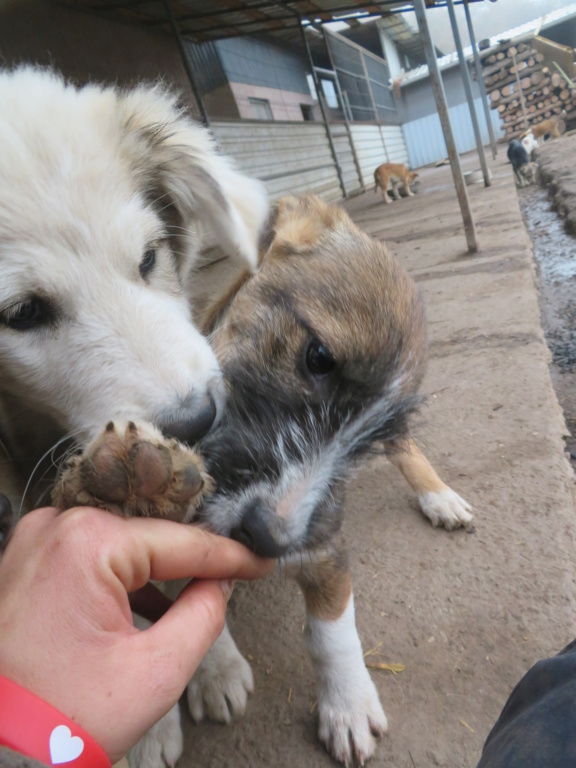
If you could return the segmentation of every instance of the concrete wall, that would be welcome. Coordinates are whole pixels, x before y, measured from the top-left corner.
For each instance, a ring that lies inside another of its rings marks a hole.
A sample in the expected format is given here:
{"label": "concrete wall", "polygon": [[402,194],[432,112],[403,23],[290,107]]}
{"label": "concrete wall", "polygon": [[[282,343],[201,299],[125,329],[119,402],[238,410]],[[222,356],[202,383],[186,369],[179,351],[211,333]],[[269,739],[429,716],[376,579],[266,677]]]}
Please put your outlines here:
{"label": "concrete wall", "polygon": [[138,81],[162,78],[175,85],[195,111],[195,103],[177,47],[171,38],[153,31],[106,20],[100,17],[83,13],[40,0],[10,0],[2,3],[0,10],[0,60],[3,66],[25,62],[52,65],[80,84],[92,80],[130,85]]}
{"label": "concrete wall", "polygon": [[[240,117],[244,119],[253,120],[256,116],[249,98],[263,99],[269,102],[273,120],[303,121],[303,116],[300,104],[312,106],[315,113],[315,119],[321,119],[321,115],[316,113],[317,103],[310,94],[306,94],[234,82],[230,82],[230,87],[235,98]],[[222,116],[219,112],[218,116]]]}

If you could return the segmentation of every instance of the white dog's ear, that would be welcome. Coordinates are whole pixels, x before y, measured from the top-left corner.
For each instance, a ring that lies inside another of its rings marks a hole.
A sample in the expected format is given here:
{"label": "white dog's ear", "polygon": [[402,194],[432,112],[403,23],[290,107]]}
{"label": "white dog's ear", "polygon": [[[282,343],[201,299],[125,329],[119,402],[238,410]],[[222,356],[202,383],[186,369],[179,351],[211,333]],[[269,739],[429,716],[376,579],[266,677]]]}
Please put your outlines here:
{"label": "white dog's ear", "polygon": [[137,174],[142,180],[145,192],[159,201],[159,210],[172,205],[185,225],[194,220],[207,225],[212,244],[217,244],[229,255],[239,257],[253,272],[258,266],[258,236],[268,214],[268,198],[263,184],[238,172],[232,161],[218,153],[213,138],[205,128],[185,115],[178,106],[175,97],[160,86],[146,87],[142,86],[119,96],[119,116],[123,122],[127,149]]}

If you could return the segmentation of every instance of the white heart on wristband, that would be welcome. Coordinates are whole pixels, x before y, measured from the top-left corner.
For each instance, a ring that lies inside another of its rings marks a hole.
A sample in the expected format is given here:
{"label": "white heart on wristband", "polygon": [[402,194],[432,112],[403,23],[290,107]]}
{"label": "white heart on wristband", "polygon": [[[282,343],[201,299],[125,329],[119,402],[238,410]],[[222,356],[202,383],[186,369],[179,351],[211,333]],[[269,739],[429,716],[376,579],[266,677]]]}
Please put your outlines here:
{"label": "white heart on wristband", "polygon": [[76,736],[72,736],[71,731],[66,725],[60,725],[54,728],[50,736],[49,744],[51,760],[53,765],[61,764],[73,761],[81,755],[84,749],[84,743],[81,737]]}

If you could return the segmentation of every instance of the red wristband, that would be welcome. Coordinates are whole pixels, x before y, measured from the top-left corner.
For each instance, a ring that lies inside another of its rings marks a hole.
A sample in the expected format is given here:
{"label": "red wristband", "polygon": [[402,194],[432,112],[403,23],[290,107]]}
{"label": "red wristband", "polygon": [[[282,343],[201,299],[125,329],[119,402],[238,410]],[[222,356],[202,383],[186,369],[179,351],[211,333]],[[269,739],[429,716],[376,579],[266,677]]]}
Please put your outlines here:
{"label": "red wristband", "polygon": [[49,766],[63,766],[67,768],[110,768],[111,762],[102,747],[73,721],[64,715],[51,705],[7,678],[0,676],[0,743],[19,753],[35,759]]}

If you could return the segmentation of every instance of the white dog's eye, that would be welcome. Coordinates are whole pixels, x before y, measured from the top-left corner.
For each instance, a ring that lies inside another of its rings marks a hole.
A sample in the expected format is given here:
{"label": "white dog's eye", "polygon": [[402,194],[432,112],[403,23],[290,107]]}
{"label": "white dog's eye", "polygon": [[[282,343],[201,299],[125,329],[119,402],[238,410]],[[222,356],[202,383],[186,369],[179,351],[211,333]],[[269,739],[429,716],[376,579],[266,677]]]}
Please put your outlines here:
{"label": "white dog's eye", "polygon": [[139,271],[142,278],[146,278],[150,273],[154,267],[156,262],[156,250],[152,248],[146,251],[139,266]]}
{"label": "white dog's eye", "polygon": [[7,326],[15,330],[28,330],[38,325],[46,320],[46,312],[43,303],[35,297],[31,297],[23,301],[9,307],[4,316],[4,321]]}

